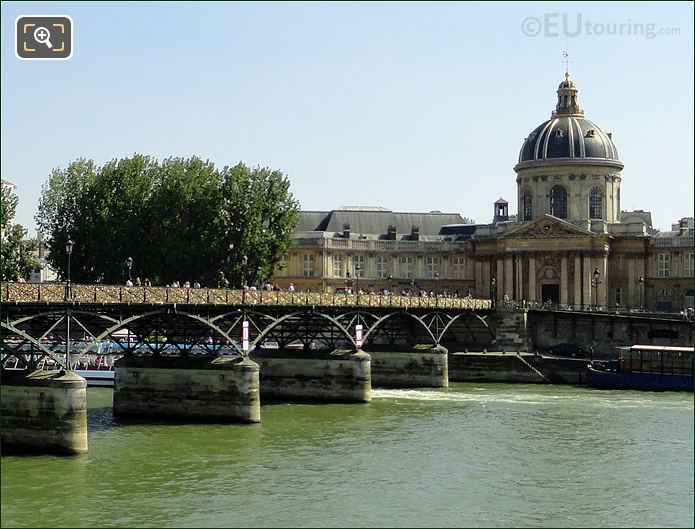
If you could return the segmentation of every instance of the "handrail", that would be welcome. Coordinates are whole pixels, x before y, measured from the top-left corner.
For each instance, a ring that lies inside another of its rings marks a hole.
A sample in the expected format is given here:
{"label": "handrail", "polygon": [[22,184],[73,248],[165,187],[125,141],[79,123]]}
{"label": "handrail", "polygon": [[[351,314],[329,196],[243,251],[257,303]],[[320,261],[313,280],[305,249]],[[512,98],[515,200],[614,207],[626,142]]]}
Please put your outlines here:
{"label": "handrail", "polygon": [[426,307],[450,309],[479,310],[492,309],[492,302],[488,299],[434,297],[370,294],[324,293],[272,291],[201,288],[141,287],[130,287],[98,284],[94,285],[72,284],[68,293],[64,284],[56,283],[11,283],[3,282],[0,291],[0,299],[2,303],[40,303],[130,304],[134,303],[147,304],[195,304],[264,306],[268,305],[283,306],[379,307],[416,308]]}

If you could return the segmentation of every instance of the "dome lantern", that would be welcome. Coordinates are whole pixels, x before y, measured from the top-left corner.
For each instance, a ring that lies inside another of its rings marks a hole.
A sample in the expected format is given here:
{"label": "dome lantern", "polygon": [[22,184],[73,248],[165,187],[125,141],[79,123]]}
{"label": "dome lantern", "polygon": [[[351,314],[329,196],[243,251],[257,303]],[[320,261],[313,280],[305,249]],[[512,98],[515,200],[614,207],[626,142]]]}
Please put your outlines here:
{"label": "dome lantern", "polygon": [[570,78],[568,71],[565,74],[565,79],[559,86],[557,91],[558,99],[555,112],[554,110],[552,117],[564,115],[565,116],[574,116],[583,117],[584,113],[579,106],[577,98],[578,90],[575,84]]}

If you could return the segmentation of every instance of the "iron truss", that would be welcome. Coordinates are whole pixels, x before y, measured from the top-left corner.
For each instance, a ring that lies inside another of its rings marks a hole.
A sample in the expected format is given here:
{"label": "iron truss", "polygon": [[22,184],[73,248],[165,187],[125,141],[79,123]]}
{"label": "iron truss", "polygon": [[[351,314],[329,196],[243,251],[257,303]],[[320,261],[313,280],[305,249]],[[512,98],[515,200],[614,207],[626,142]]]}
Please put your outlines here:
{"label": "iron truss", "polygon": [[[246,355],[241,348],[242,322],[249,321],[251,351],[255,348],[322,350],[356,349],[355,326],[363,325],[363,350],[396,349],[405,350],[418,344],[442,345],[454,349],[489,347],[496,340],[487,320],[491,311],[431,306],[407,307],[387,305],[366,307],[358,306],[313,305],[209,304],[125,303],[27,302],[3,303],[1,321],[3,368],[7,356],[17,357],[21,365],[35,370],[40,361],[48,359],[61,368],[74,368],[85,355],[95,353],[100,343],[113,344],[110,350],[126,355],[149,355],[157,357],[180,356],[216,356],[222,354]],[[69,367],[66,362],[66,349],[70,352]]]}

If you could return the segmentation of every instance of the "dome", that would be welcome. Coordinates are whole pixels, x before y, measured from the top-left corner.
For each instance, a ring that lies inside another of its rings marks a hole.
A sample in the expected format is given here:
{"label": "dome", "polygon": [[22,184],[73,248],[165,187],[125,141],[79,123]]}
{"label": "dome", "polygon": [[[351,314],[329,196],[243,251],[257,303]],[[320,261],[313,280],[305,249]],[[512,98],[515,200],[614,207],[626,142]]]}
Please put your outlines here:
{"label": "dome", "polygon": [[556,108],[549,119],[534,129],[525,140],[520,151],[519,162],[522,167],[537,162],[560,159],[578,162],[584,160],[594,162],[607,162],[612,165],[622,166],[619,160],[617,150],[610,135],[606,133],[594,123],[584,117],[584,112],[580,109],[577,98],[578,90],[575,84],[566,72],[565,79],[558,87],[557,92],[558,98]]}
{"label": "dome", "polygon": [[586,158],[607,160],[615,162],[619,162],[617,150],[610,136],[591,121],[583,117],[565,116],[557,115],[535,128],[524,141],[519,157],[519,163],[561,158],[580,159]]}

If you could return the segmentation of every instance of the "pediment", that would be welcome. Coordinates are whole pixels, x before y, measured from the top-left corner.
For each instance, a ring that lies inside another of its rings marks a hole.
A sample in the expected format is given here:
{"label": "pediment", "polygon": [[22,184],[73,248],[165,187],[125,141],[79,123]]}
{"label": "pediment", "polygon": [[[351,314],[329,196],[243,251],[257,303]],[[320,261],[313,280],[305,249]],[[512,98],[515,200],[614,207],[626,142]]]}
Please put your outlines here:
{"label": "pediment", "polygon": [[511,239],[538,239],[549,238],[578,237],[597,236],[594,232],[574,225],[562,219],[546,214],[545,216],[521,226],[503,236],[502,238]]}

